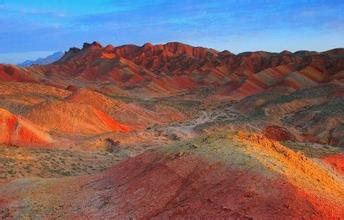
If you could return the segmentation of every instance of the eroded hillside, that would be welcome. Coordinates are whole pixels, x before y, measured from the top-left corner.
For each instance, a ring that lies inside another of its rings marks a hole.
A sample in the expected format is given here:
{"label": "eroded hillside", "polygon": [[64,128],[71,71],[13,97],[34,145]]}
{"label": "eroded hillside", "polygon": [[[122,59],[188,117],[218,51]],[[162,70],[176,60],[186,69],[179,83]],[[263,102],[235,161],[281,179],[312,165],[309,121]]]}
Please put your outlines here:
{"label": "eroded hillside", "polygon": [[84,219],[89,218],[132,218],[136,219],[189,217],[194,218],[298,218],[302,216],[307,219],[341,218],[344,214],[344,184],[343,179],[344,145],[344,49],[338,49],[322,52],[301,51],[293,53],[286,51],[280,53],[250,52],[235,55],[227,51],[220,52],[209,48],[194,47],[177,42],[160,45],[146,44],[142,46],[128,45],[116,47],[109,45],[104,47],[95,41],[91,44],[85,43],[82,48],[70,48],[58,62],[47,65],[35,65],[24,68],[8,65],[0,65],[0,214],[3,219],[36,218]]}

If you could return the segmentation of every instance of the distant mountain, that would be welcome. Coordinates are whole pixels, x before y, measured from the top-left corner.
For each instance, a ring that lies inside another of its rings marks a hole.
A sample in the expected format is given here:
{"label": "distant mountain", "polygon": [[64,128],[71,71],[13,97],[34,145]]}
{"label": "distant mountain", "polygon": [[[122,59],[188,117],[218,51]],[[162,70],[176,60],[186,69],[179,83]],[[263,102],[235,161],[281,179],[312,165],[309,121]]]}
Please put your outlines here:
{"label": "distant mountain", "polygon": [[35,64],[43,65],[50,64],[60,59],[64,54],[63,52],[59,51],[60,52],[56,52],[44,58],[39,58],[35,60],[27,60],[22,63],[18,64],[18,66],[23,67],[27,67],[32,65]]}
{"label": "distant mountain", "polygon": [[[57,83],[67,86],[74,80],[84,83],[92,83],[105,84],[110,83],[123,92],[135,92],[140,89],[140,96],[146,93],[158,95],[185,90],[189,91],[205,87],[213,89],[216,95],[229,96],[233,99],[239,99],[265,91],[286,89],[292,91],[343,79],[344,64],[343,60],[344,48],[339,48],[323,52],[301,51],[293,53],[286,51],[279,53],[273,53],[261,51],[241,53],[236,55],[226,51],[219,51],[209,48],[195,47],[177,42],[155,45],[148,43],[141,46],[131,45],[126,45],[115,47],[111,45],[103,46],[97,42],[83,44],[82,48],[71,48],[61,57],[62,53],[58,56],[61,58],[54,62],[48,57],[52,63],[47,65],[36,65],[25,70],[9,65],[0,65],[0,80],[13,81],[49,81],[53,84]],[[48,62],[36,62],[48,64]],[[28,71],[36,74],[28,74]]]}

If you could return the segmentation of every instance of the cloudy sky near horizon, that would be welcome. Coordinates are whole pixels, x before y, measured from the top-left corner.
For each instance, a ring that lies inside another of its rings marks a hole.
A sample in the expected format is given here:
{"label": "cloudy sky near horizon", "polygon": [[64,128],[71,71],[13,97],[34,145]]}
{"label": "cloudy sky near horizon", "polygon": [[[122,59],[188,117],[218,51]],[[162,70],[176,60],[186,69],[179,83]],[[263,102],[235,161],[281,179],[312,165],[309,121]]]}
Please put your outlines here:
{"label": "cloudy sky near horizon", "polygon": [[286,49],[292,51],[307,49],[321,51],[344,46],[344,0],[228,0],[224,1],[168,0],[138,0],[134,1],[122,0],[0,0],[0,63],[15,63],[48,55],[56,51],[63,51],[73,46],[81,46],[83,42],[99,41],[103,44],[121,45],[130,43],[140,45],[146,42],[161,43],[172,41],[179,41],[193,45],[209,47],[221,50],[226,49],[235,53],[247,51],[262,50],[278,52]]}

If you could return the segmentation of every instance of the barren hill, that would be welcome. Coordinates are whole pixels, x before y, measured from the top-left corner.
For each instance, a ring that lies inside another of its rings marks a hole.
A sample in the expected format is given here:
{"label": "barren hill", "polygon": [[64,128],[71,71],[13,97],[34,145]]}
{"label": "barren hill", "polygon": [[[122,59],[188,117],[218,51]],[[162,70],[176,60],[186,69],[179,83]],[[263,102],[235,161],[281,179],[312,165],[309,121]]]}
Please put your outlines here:
{"label": "barren hill", "polygon": [[109,132],[126,132],[131,130],[131,128],[119,123],[105,113],[89,105],[83,104],[75,104],[67,102],[61,101],[56,101],[52,102],[44,103],[36,107],[25,116],[35,123],[52,131],[65,132],[79,134],[97,134]]}

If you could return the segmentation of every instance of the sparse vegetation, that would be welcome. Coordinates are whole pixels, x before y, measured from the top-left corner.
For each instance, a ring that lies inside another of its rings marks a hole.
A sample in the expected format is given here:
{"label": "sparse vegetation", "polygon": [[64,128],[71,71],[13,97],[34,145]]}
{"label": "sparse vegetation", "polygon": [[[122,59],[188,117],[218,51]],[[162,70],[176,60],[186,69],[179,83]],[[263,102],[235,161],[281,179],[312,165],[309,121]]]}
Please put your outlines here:
{"label": "sparse vegetation", "polygon": [[105,141],[105,151],[109,152],[110,153],[115,153],[119,151],[119,147],[118,149],[120,143],[119,141],[115,141],[110,138],[106,138]]}
{"label": "sparse vegetation", "polygon": [[[110,167],[120,160],[116,155],[105,152],[87,152],[66,150],[48,149],[34,149],[24,148],[2,147],[0,150],[0,180],[6,180],[21,177],[53,177],[72,176],[96,173]],[[119,143],[116,142],[110,142],[115,145]]]}
{"label": "sparse vegetation", "polygon": [[337,147],[329,146],[331,145],[326,145],[310,143],[305,143],[288,141],[282,143],[289,148],[294,150],[295,151],[299,151],[305,154],[306,156],[314,158],[319,158],[338,153],[343,151],[343,149]]}

